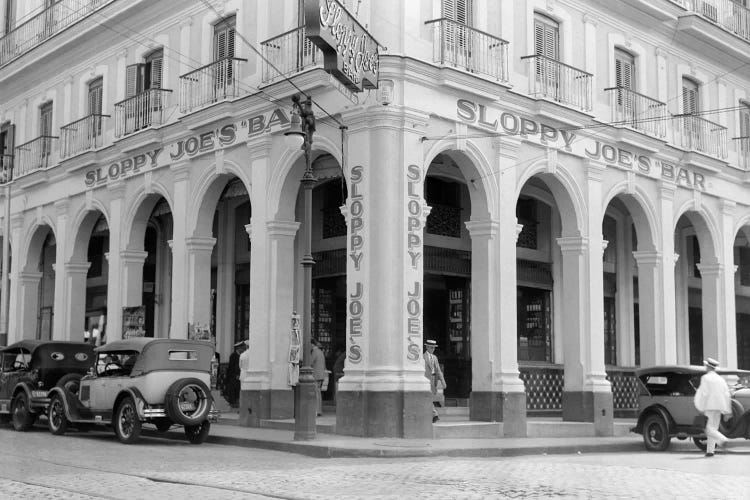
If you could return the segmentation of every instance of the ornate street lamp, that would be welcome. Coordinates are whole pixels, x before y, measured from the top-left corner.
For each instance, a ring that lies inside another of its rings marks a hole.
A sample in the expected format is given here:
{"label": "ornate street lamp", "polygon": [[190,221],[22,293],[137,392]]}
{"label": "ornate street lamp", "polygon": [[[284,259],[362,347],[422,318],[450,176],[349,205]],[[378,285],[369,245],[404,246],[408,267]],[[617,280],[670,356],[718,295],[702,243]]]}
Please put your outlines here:
{"label": "ornate street lamp", "polygon": [[315,129],[315,118],[312,108],[312,99],[308,96],[305,102],[301,104],[299,94],[292,97],[293,105],[290,128],[284,135],[288,147],[295,149],[299,148],[304,150],[305,162],[305,171],[301,180],[304,199],[303,221],[304,233],[304,253],[302,260],[304,286],[302,336],[302,357],[300,364],[299,377],[295,392],[295,440],[311,440],[316,438],[316,416],[317,410],[316,383],[310,363],[311,336],[312,268],[315,263],[312,257],[312,190],[317,180],[312,172],[311,155],[313,136]]}

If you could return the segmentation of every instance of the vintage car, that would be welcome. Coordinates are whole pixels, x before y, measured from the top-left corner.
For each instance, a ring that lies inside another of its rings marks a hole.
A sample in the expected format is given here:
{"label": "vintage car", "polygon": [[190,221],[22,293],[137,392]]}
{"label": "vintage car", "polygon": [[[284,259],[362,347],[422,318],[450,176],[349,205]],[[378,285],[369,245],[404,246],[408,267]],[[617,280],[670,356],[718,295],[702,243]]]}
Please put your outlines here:
{"label": "vintage car", "polygon": [[78,394],[58,386],[49,392],[48,426],[54,435],[64,434],[70,425],[78,427],[94,424],[111,425],[121,443],[129,444],[138,441],[144,423],[153,424],[158,431],[165,432],[174,425],[183,425],[187,439],[195,445],[204,442],[209,433],[211,422],[217,421],[219,412],[215,409],[209,388],[211,363],[215,350],[210,343],[202,341],[146,338],[142,337],[114,341],[96,349],[96,361],[89,374],[81,379]]}
{"label": "vintage car", "polygon": [[[636,375],[639,381],[640,391],[638,398],[638,418],[636,427],[632,428],[631,432],[642,434],[646,449],[650,451],[663,451],[668,448],[672,437],[680,439],[692,438],[695,444],[702,450],[706,450],[705,424],[706,418],[694,407],[694,397],[702,376],[707,372],[704,366],[659,366],[636,370]],[[727,438],[743,438],[750,439],[750,371],[721,369],[716,371],[727,381],[732,398],[732,417],[722,419],[720,430]]]}
{"label": "vintage car", "polygon": [[19,431],[26,431],[32,426],[39,415],[45,413],[49,403],[48,391],[55,386],[66,388],[73,395],[78,391],[79,382],[92,366],[94,358],[94,347],[90,344],[79,342],[28,340],[22,340],[0,350],[0,419],[5,420],[12,418],[14,428]]}

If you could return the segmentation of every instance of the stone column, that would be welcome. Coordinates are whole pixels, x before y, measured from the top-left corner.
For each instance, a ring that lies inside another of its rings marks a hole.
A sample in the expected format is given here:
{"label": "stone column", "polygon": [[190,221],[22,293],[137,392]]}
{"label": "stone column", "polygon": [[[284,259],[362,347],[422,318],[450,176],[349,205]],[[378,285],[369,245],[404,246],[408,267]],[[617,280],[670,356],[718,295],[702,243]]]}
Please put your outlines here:
{"label": "stone column", "polygon": [[[135,250],[125,250],[120,253],[120,260],[121,294],[123,301],[120,307],[133,307],[142,305],[143,275],[143,265],[148,255],[148,252]],[[121,331],[113,333],[122,335]]]}
{"label": "stone column", "polygon": [[733,358],[736,365],[736,348],[728,353],[727,346],[727,339],[726,322],[722,317],[724,303],[723,290],[725,278],[725,265],[718,263],[705,264],[701,263],[697,265],[701,275],[702,289],[703,350],[703,358],[712,357],[720,360],[721,364],[726,366],[730,358]]}
{"label": "stone column", "polygon": [[235,296],[234,275],[236,263],[234,233],[235,219],[235,213],[226,202],[219,202],[217,209],[219,213],[216,236],[217,242],[216,246],[217,254],[216,313],[216,349],[221,355],[221,359],[226,362],[233,349],[235,308]]}
{"label": "stone column", "polygon": [[[189,293],[187,276],[188,272],[186,237],[186,227],[187,221],[184,215],[173,216],[172,259],[172,290],[171,317],[169,338],[187,338],[188,304],[186,300],[175,300],[175,298],[184,297]],[[170,166],[170,170],[174,173],[173,196],[173,205],[172,209],[174,214],[188,214],[188,195],[190,163],[186,161]]]}
{"label": "stone column", "polygon": [[64,271],[60,278],[64,280],[64,303],[63,307],[66,312],[65,316],[67,320],[63,328],[65,335],[64,340],[79,341],[83,341],[84,337],[86,304],[86,286],[87,274],[90,266],[90,262],[67,262],[64,266]]}
{"label": "stone column", "polygon": [[[127,293],[127,289],[124,285],[122,255],[125,244],[122,233],[123,207],[125,191],[124,181],[107,185],[109,204],[109,216],[107,221],[109,226],[109,251],[106,256],[108,268],[107,295],[107,312],[105,336],[108,341],[122,339],[122,307],[127,303],[123,300]],[[138,298],[138,304],[142,301]]]}
{"label": "stone column", "polygon": [[666,312],[662,309],[661,282],[661,268],[663,261],[661,254],[656,251],[637,251],[633,253],[638,266],[640,351],[640,366],[651,366],[660,364],[665,357],[665,338],[660,329],[660,323],[658,316]]}
{"label": "stone column", "polygon": [[57,340],[71,340],[71,332],[65,327],[68,323],[68,311],[66,307],[65,287],[66,283],[65,267],[65,263],[68,257],[65,254],[65,244],[68,240],[67,222],[68,218],[67,212],[69,207],[69,200],[65,198],[54,203],[55,211],[57,216],[55,232],[55,238],[57,242],[55,257],[55,277],[54,290],[52,339]]}
{"label": "stone column", "polygon": [[734,263],[734,242],[736,235],[734,228],[734,213],[736,205],[733,201],[721,200],[721,222],[722,236],[721,247],[722,251],[719,259],[724,265],[724,271],[721,277],[720,289],[723,300],[720,304],[719,317],[719,332],[718,345],[719,349],[716,353],[721,361],[722,365],[733,368],[737,368],[737,328],[736,324],[735,281],[736,267]]}
{"label": "stone column", "polygon": [[187,280],[185,294],[188,304],[188,322],[195,325],[209,326],[211,317],[210,305],[211,301],[210,293],[211,273],[211,258],[216,239],[212,237],[208,238],[191,237],[185,240],[187,268]]}
{"label": "stone column", "polygon": [[[251,305],[255,296],[252,291],[256,289],[256,294],[266,294],[268,310],[261,318],[255,318],[251,313],[251,327],[250,370],[242,374],[240,405],[240,416],[242,425],[259,426],[261,419],[278,418],[292,418],[294,414],[293,393],[289,384],[287,358],[290,345],[291,318],[294,311],[294,298],[295,258],[294,242],[300,223],[293,221],[265,221],[264,229],[259,229],[260,221],[251,224],[251,230],[257,231],[258,238],[253,238],[253,250],[251,254]],[[259,251],[260,247],[266,247],[267,262],[258,262],[256,256],[264,253]],[[268,278],[264,280],[257,279],[259,271]],[[257,220],[254,212],[252,219]]]}
{"label": "stone column", "polygon": [[35,271],[25,271],[18,274],[18,298],[16,314],[20,321],[21,334],[16,338],[31,339],[36,338],[38,327],[39,303],[39,289],[43,273]]}
{"label": "stone column", "polygon": [[36,330],[29,330],[27,325],[24,322],[24,317],[22,311],[25,306],[23,303],[21,281],[20,276],[26,260],[28,256],[21,255],[21,233],[24,223],[24,217],[21,212],[11,216],[11,237],[10,241],[11,247],[11,256],[16,256],[10,263],[10,282],[9,293],[8,344],[23,338],[24,332],[35,332]]}
{"label": "stone column", "polygon": [[[662,236],[657,249],[661,254],[661,263],[658,270],[660,274],[660,287],[658,292],[661,308],[656,310],[654,321],[658,322],[655,334],[663,336],[663,358],[661,362],[665,364],[673,364],[677,362],[676,318],[674,312],[676,308],[675,285],[675,266],[678,256],[675,252],[674,243],[675,221],[673,212],[675,185],[662,181],[659,192],[659,200],[660,204],[658,218],[661,224],[661,231],[657,232]],[[641,345],[641,364],[643,364],[644,349]],[[644,316],[641,314],[641,322]]]}
{"label": "stone column", "polygon": [[365,113],[349,118],[348,170],[349,192],[347,207],[349,217],[347,245],[347,358],[345,376],[340,380],[337,402],[337,433],[361,436],[423,438],[432,436],[431,411],[432,397],[427,379],[424,375],[422,306],[423,300],[423,232],[427,209],[423,195],[425,169],[421,139],[427,116],[403,109],[392,107],[372,107]]}
{"label": "stone column", "polygon": [[632,220],[630,217],[625,217],[617,223],[616,272],[616,331],[617,361],[620,366],[635,366],[634,290],[633,286],[632,241],[630,229]]}

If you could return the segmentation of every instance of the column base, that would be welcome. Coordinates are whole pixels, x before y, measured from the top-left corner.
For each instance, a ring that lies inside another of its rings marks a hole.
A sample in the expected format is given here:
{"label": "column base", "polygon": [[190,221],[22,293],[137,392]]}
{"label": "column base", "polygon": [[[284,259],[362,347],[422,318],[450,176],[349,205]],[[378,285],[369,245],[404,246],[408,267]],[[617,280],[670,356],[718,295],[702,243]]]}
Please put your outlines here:
{"label": "column base", "polygon": [[256,427],[260,427],[260,420],[273,419],[287,419],[294,418],[294,395],[292,390],[243,390],[240,395],[239,412],[239,424],[243,426]]}
{"label": "column base", "polygon": [[508,437],[527,437],[526,392],[506,392],[472,391],[470,395],[470,420],[477,421],[503,422],[503,436]]}
{"label": "column base", "polygon": [[408,392],[340,391],[337,396],[336,409],[336,434],[366,437],[427,438],[433,438],[432,421],[432,394],[428,392]]}
{"label": "column base", "polygon": [[594,422],[596,436],[614,436],[613,407],[613,396],[611,392],[571,391],[565,391],[562,398],[563,410],[563,421],[590,422]]}

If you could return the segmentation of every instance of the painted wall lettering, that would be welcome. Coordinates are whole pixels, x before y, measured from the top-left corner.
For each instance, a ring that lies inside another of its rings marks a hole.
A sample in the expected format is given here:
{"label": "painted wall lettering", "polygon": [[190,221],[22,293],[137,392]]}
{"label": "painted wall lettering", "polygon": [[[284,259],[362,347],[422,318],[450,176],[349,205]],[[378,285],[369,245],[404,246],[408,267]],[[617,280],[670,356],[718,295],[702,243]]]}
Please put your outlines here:
{"label": "painted wall lettering", "polygon": [[96,169],[85,172],[84,182],[87,187],[128,176],[139,172],[145,168],[153,168],[157,166],[158,158],[161,152],[161,148],[157,148],[142,154],[140,154],[111,163],[108,167],[97,167]]}
{"label": "painted wall lettering", "polygon": [[[577,142],[577,135],[571,131],[507,112],[494,111],[481,104],[465,99],[458,99],[456,103],[456,112],[459,119],[486,129],[520,136],[525,139],[535,138],[544,146],[561,148],[566,151],[573,151],[574,145],[577,152],[591,159],[605,162],[607,167],[631,170],[641,175],[652,177],[660,176],[674,182],[679,186],[705,191],[706,187],[705,176],[698,172],[657,160],[646,154],[588,138],[585,143]],[[660,169],[660,174],[655,171]]]}
{"label": "painted wall lettering", "polygon": [[412,268],[417,269],[422,253],[422,216],[421,173],[421,169],[416,165],[409,165],[407,168],[407,189],[408,193],[407,204],[407,250],[409,255]]}
{"label": "painted wall lettering", "polygon": [[354,166],[351,171],[350,179],[351,183],[350,200],[351,200],[350,209],[350,248],[351,252],[349,255],[353,261],[356,271],[360,270],[361,261],[363,254],[361,250],[363,248],[364,240],[361,234],[364,226],[364,207],[360,184],[363,177],[363,166]]}
{"label": "painted wall lettering", "polygon": [[364,289],[361,282],[354,282],[355,292],[349,295],[348,315],[349,319],[349,353],[348,355],[349,361],[356,364],[362,361],[362,351],[357,338],[363,335],[362,329],[363,297]]}
{"label": "painted wall lettering", "polygon": [[407,359],[410,361],[419,361],[421,354],[420,346],[422,337],[422,325],[421,327],[422,315],[421,308],[422,298],[421,283],[415,280],[412,291],[407,291],[407,302],[406,306],[407,314]]}

